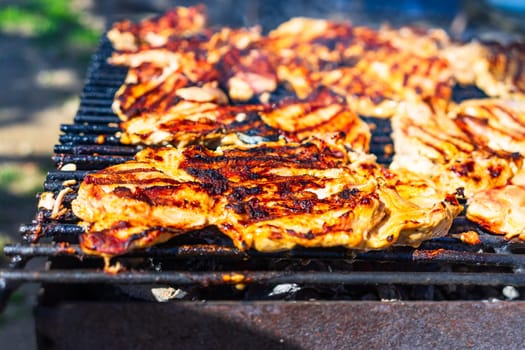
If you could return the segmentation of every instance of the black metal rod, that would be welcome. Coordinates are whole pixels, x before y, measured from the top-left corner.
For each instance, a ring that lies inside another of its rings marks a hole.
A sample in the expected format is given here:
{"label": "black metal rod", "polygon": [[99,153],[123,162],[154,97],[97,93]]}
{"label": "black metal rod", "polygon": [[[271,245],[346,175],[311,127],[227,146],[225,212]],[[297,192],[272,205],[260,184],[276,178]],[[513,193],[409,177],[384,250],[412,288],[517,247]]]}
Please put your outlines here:
{"label": "black metal rod", "polygon": [[84,90],[81,94],[80,97],[81,101],[84,99],[103,99],[107,102],[108,100],[112,100],[115,92],[114,90],[112,95],[106,91],[99,91],[96,89],[84,88]]}
{"label": "black metal rod", "polygon": [[77,113],[81,114],[98,115],[114,115],[111,105],[102,106],[85,106],[81,105],[78,110]]}
{"label": "black metal rod", "polygon": [[103,94],[108,97],[112,99],[114,95],[117,90],[115,87],[93,86],[95,85],[85,85],[83,89],[83,94],[90,93],[96,93],[100,95]]}
{"label": "black metal rod", "polygon": [[[125,256],[178,258],[197,257],[209,258],[213,257],[242,258],[249,258],[310,259],[314,258],[321,259],[348,259],[380,261],[460,264],[482,266],[507,267],[525,267],[525,254],[508,254],[486,253],[441,250],[381,251],[374,251],[357,253],[351,250],[342,249],[330,250],[306,249],[295,249],[287,252],[265,253],[254,251],[243,252],[235,248],[217,245],[200,245],[185,245],[170,247],[156,247],[130,253]],[[49,244],[31,245],[5,245],[4,254],[8,256],[18,255],[27,257],[42,256],[71,255],[84,258],[90,256],[83,253],[78,245]]]}
{"label": "black metal rod", "polygon": [[113,134],[122,130],[118,127],[114,127],[105,125],[92,124],[94,125],[74,124],[65,124],[60,126],[61,131],[68,133],[77,133],[100,134]]}
{"label": "black metal rod", "polygon": [[76,165],[78,169],[86,170],[93,169],[102,169],[108,166],[123,163],[134,158],[133,156],[116,156],[102,155],[96,156],[84,155],[80,155],[60,154],[52,157],[53,161],[57,163],[64,164],[72,163]]}
{"label": "black metal rod", "polygon": [[25,224],[21,225],[19,230],[21,234],[27,235],[32,234],[38,231],[42,230],[42,236],[49,236],[51,237],[60,235],[61,236],[66,235],[77,236],[83,233],[84,229],[79,225],[71,224],[59,223],[61,224],[49,224],[45,225],[33,224]]}
{"label": "black metal rod", "polygon": [[107,97],[102,98],[87,96],[82,96],[80,103],[80,106],[111,106],[112,102],[112,99],[108,99]]}
{"label": "black metal rod", "polygon": [[33,271],[19,270],[0,270],[0,280],[8,282],[61,283],[153,284],[198,285],[204,286],[247,283],[272,284],[295,283],[302,284],[336,284],[359,285],[388,284],[419,285],[468,285],[487,286],[510,285],[518,287],[525,286],[525,274],[515,273],[466,273],[444,272],[309,272],[249,271],[209,272],[180,272],[176,271],[162,272],[126,271],[114,274],[105,273],[101,271],[84,269],[72,270]]}
{"label": "black metal rod", "polygon": [[109,124],[110,123],[119,123],[120,121],[118,117],[116,115],[107,113],[109,114],[103,115],[93,115],[77,114],[74,118],[74,123],[78,123]]}
{"label": "black metal rod", "polygon": [[59,136],[59,141],[63,144],[69,143],[80,144],[99,144],[102,142],[107,145],[121,145],[120,138],[114,135],[87,134],[80,135],[76,134],[67,134]]}
{"label": "black metal rod", "polygon": [[95,154],[106,155],[115,155],[113,156],[127,155],[134,156],[138,151],[136,147],[130,146],[124,146],[108,145],[104,144],[100,145],[81,145],[61,144],[59,145],[55,145],[54,149],[55,153],[66,153],[78,155],[91,155]]}
{"label": "black metal rod", "polygon": [[57,171],[56,170],[48,172],[46,179],[46,183],[48,181],[62,181],[74,179],[77,180],[81,180],[89,173],[91,172],[87,171]]}

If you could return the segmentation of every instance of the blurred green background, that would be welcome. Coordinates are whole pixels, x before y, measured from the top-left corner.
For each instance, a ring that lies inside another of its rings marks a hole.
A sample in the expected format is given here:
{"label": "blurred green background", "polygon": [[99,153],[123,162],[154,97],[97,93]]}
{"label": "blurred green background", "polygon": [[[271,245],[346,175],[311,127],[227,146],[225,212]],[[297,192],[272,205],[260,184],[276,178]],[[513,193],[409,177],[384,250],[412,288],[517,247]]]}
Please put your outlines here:
{"label": "blurred green background", "polygon": [[[78,105],[78,99],[89,60],[105,27],[107,14],[104,7],[94,1],[44,0],[12,1],[0,0],[0,81],[2,85],[0,98],[0,267],[5,267],[9,261],[2,255],[2,247],[7,243],[20,240],[18,230],[21,223],[30,223],[36,211],[36,193],[42,190],[45,174],[55,166],[51,160],[53,146],[58,140],[60,124],[71,122]],[[37,286],[28,284],[14,293],[7,308],[0,316],[0,349],[31,349],[36,347],[31,309],[37,294]]]}

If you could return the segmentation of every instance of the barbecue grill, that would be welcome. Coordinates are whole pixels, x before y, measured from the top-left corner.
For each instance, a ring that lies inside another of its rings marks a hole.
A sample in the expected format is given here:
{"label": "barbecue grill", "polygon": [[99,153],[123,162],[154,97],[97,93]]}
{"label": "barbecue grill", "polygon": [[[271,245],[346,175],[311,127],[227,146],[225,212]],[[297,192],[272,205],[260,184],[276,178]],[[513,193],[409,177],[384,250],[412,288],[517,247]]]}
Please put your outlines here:
{"label": "barbecue grill", "polygon": [[[54,148],[56,169],[48,173],[43,189],[61,198],[65,214],[39,208],[33,222],[21,227],[23,242],[6,246],[3,253],[12,258],[10,268],[0,271],[1,303],[4,307],[10,293],[22,283],[31,282],[43,284],[35,314],[37,340],[40,348],[90,348],[97,346],[114,348],[173,347],[173,343],[185,349],[198,348],[341,348],[359,344],[377,348],[438,346],[446,348],[517,348],[525,344],[525,337],[518,326],[525,314],[525,252],[525,243],[487,234],[461,216],[456,219],[448,236],[426,242],[418,248],[396,247],[382,251],[357,252],[344,249],[299,249],[276,253],[242,252],[212,228],[177,237],[165,244],[113,258],[112,264],[122,263],[127,269],[113,274],[104,272],[102,258],[87,255],[79,249],[78,238],[82,230],[68,209],[80,182],[87,173],[131,159],[140,147],[122,145],[119,141],[118,117],[110,110],[114,94],[123,81],[127,70],[106,64],[112,49],[107,39],[102,39],[88,72],[78,112],[73,123],[61,127],[60,143]],[[389,120],[365,118],[373,127],[372,150],[380,163],[387,164],[392,156]],[[48,262],[45,270],[24,269],[28,260],[45,256]],[[462,232],[477,231],[481,243],[467,245],[460,238]],[[457,100],[480,95],[477,89],[465,88],[454,91]]]}

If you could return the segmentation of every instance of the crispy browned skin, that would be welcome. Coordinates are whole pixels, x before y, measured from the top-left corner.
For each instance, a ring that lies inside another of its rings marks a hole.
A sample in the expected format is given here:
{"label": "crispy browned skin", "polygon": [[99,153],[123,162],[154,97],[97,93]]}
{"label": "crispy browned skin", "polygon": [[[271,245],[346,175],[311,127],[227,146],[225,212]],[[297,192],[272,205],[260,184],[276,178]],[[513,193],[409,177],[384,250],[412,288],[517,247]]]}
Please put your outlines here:
{"label": "crispy browned skin", "polygon": [[[432,192],[428,186],[409,184],[418,182],[403,180],[398,175],[388,174],[388,181],[382,178],[386,173],[367,155],[352,153],[352,160],[344,150],[315,139],[305,143],[268,143],[251,147],[237,147],[213,151],[201,146],[193,146],[183,149],[168,148],[144,150],[137,155],[137,160],[112,167],[86,177],[72,206],[74,213],[83,220],[87,231],[81,238],[82,249],[91,253],[111,256],[164,241],[171,236],[213,224],[231,238],[236,246],[242,249],[254,248],[261,251],[272,251],[290,249],[297,245],[308,247],[344,246],[359,249],[381,249],[396,243],[418,245],[424,240],[445,234],[460,209],[459,205],[441,192]],[[426,202],[411,199],[417,192],[426,194]],[[399,194],[394,186],[400,186],[404,189]]]}

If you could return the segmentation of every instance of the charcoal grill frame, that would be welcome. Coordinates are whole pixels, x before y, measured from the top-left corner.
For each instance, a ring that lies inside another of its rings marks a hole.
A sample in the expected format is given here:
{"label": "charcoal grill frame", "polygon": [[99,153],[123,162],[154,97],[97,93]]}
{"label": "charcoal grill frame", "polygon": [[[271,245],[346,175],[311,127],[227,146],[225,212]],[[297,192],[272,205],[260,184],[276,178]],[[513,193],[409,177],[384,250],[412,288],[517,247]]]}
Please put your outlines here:
{"label": "charcoal grill frame", "polygon": [[[161,305],[153,302],[130,302],[108,303],[97,301],[61,300],[59,294],[82,285],[151,285],[198,286],[296,283],[314,285],[338,284],[349,285],[448,285],[525,287],[525,243],[487,234],[467,221],[463,216],[457,218],[449,235],[423,243],[419,249],[395,247],[384,251],[355,252],[344,249],[298,249],[277,253],[243,252],[231,246],[204,244],[161,246],[130,253],[123,258],[226,259],[241,261],[252,259],[322,259],[381,262],[385,263],[436,264],[472,267],[481,267],[481,271],[470,272],[398,271],[312,271],[302,272],[241,270],[237,271],[176,271],[130,270],[115,274],[104,273],[100,268],[67,268],[53,263],[63,257],[87,262],[101,259],[84,254],[78,245],[78,236],[83,231],[70,217],[56,221],[46,218],[46,212],[39,211],[34,222],[20,227],[24,242],[4,247],[4,253],[11,258],[11,267],[0,271],[0,308],[4,306],[10,293],[22,283],[43,283],[43,292],[35,311],[39,348],[65,348],[85,335],[84,323],[97,324],[96,335],[82,345],[89,349],[95,346],[153,344],[160,346],[177,340],[185,348],[197,348],[188,341],[199,330],[212,329],[205,337],[196,336],[200,345],[207,341],[215,345],[250,344],[252,348],[315,348],[357,343],[380,347],[405,346],[411,338],[411,345],[468,346],[479,348],[493,348],[501,340],[488,334],[500,334],[506,338],[505,345],[520,347],[525,341],[525,337],[516,326],[525,316],[525,301],[493,302],[469,301],[441,302],[406,301],[390,302],[341,301],[289,302],[280,300],[253,302],[214,301],[203,303],[179,301]],[[48,173],[43,190],[57,193],[64,189],[64,181],[74,180],[78,183],[91,171],[132,159],[139,147],[119,144],[118,117],[110,110],[113,96],[123,80],[126,70],[105,63],[112,50],[108,40],[103,38],[90,66],[78,111],[73,124],[61,126],[60,144],[54,147],[57,169]],[[380,162],[387,163],[390,156],[380,152],[392,141],[384,135],[389,131],[384,120],[366,119],[377,124],[372,141]],[[36,257],[46,257],[56,266],[43,270],[24,269],[26,263]],[[478,231],[481,242],[476,245],[468,245],[458,240],[459,233],[474,229]],[[138,325],[144,329],[143,336],[137,333],[115,338],[118,329]],[[400,330],[416,327],[419,339],[399,336]],[[157,321],[160,314],[163,324],[174,324],[168,337]],[[318,325],[335,319],[335,329],[329,330]],[[63,171],[59,169],[70,163],[76,164],[77,170]],[[506,272],[486,272],[484,267],[501,269]],[[67,194],[64,201],[70,202],[75,194]],[[247,332],[232,331],[232,325]],[[196,312],[201,318],[187,316]]]}

